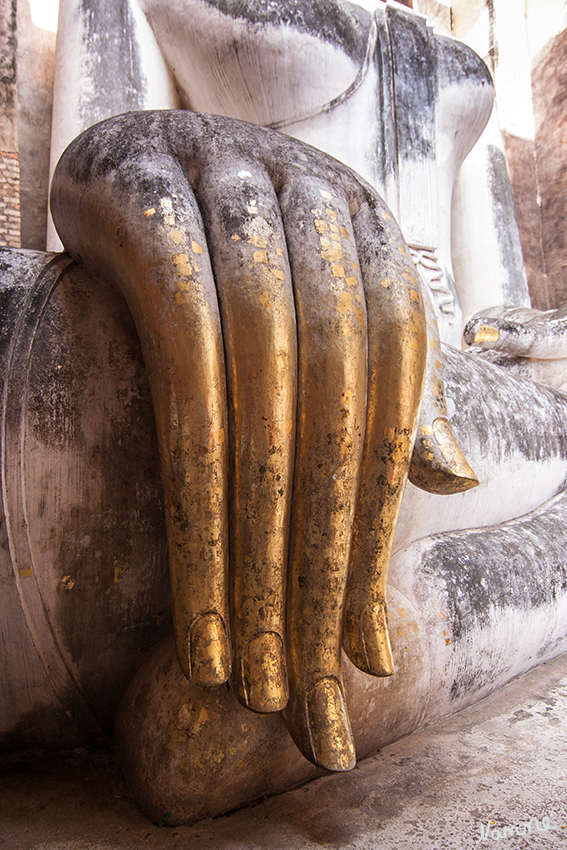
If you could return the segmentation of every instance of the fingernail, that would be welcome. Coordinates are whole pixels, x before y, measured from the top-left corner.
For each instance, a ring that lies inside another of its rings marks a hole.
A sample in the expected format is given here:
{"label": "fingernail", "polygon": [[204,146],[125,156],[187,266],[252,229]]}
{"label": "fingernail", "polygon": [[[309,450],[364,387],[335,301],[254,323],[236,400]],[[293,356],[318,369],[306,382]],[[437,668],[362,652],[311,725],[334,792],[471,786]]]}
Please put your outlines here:
{"label": "fingernail", "polygon": [[481,325],[477,330],[474,337],[473,343],[494,342],[498,341],[500,334],[499,329],[493,326]]}
{"label": "fingernail", "polygon": [[306,693],[307,715],[312,749],[315,763],[329,770],[336,771],[348,771],[356,765],[356,755],[341,685],[335,677],[325,677],[312,684]]}
{"label": "fingernail", "polygon": [[471,487],[479,482],[467,461],[453,433],[449,421],[444,417],[437,417],[433,423],[433,432],[442,455],[446,462],[453,472],[455,476],[465,480],[471,480]]}
{"label": "fingernail", "polygon": [[362,640],[367,666],[367,672],[375,676],[391,676],[393,672],[393,661],[388,628],[385,605],[381,603],[374,603],[366,606],[362,614],[361,623]]}
{"label": "fingernail", "polygon": [[247,708],[260,713],[269,713],[284,709],[288,699],[286,670],[282,637],[274,632],[264,632],[254,637],[247,643],[242,656],[241,668],[243,689]]}
{"label": "fingernail", "polygon": [[189,653],[191,668],[191,681],[196,684],[211,686],[222,684],[228,679],[230,672],[230,657],[227,631],[224,621],[219,614],[211,612],[199,616],[194,622],[191,628],[189,640]]}
{"label": "fingernail", "polygon": [[479,481],[466,459],[452,431],[450,423],[446,417],[437,417],[431,426],[421,426],[421,434],[416,442],[409,473],[409,479],[415,485],[428,492],[446,495],[464,492],[478,485]]}

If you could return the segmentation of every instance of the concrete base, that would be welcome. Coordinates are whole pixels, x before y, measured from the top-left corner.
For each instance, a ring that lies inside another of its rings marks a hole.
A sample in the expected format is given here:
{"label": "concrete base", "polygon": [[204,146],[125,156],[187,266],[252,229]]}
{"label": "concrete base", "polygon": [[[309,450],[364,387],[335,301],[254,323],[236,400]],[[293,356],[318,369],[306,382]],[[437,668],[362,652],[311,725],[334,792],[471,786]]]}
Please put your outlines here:
{"label": "concrete base", "polygon": [[[3,760],[0,776],[0,850],[201,850],[308,850],[323,847],[363,850],[457,850],[502,840],[510,850],[525,848],[567,848],[567,654],[526,673],[495,694],[452,717],[410,735],[360,763],[353,772],[319,778],[299,788],[240,811],[188,827],[162,828],[151,824],[136,808],[125,784],[109,749],[80,750],[38,761]],[[508,828],[530,822],[531,834],[519,837]]]}

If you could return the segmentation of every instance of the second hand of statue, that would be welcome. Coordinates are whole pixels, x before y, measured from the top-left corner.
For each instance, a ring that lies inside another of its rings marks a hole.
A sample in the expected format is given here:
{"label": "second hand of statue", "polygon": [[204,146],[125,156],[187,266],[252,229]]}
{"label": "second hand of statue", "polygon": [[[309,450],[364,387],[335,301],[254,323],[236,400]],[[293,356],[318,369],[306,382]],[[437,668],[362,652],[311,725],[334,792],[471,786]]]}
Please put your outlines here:
{"label": "second hand of statue", "polygon": [[[344,166],[306,146],[272,132],[220,118],[165,112],[122,116],[92,128],[70,145],[53,178],[52,213],[65,247],[89,271],[118,285],[126,297],[140,335],[154,402],[162,470],[177,653],[183,671],[191,682],[211,687],[230,679],[240,702],[261,713],[284,710],[291,733],[305,757],[330,770],[347,770],[356,761],[341,676],[341,637],[349,657],[361,670],[380,677],[393,673],[386,618],[387,567],[416,435],[426,373],[427,333],[421,289],[403,239],[385,204]],[[420,430],[432,447],[416,461],[418,484],[431,466],[432,488],[439,492],[439,468],[451,493],[477,483],[449,432],[425,421]],[[447,421],[437,400],[434,417]]]}

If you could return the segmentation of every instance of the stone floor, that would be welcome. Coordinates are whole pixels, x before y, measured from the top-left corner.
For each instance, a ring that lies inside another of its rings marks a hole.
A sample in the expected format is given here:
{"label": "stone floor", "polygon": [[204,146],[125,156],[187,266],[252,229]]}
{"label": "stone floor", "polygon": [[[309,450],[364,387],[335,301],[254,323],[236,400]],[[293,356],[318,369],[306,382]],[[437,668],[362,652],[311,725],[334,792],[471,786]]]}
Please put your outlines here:
{"label": "stone floor", "polygon": [[315,848],[340,848],[346,850],[448,850],[491,845],[496,840],[510,850],[567,848],[567,656],[563,656],[510,683],[505,689],[460,714],[406,738],[359,764],[352,773],[324,777],[297,789],[238,812],[182,829],[153,826],[136,808],[109,749],[80,750],[48,760],[4,761],[0,781],[0,850],[182,850],[311,850]]}

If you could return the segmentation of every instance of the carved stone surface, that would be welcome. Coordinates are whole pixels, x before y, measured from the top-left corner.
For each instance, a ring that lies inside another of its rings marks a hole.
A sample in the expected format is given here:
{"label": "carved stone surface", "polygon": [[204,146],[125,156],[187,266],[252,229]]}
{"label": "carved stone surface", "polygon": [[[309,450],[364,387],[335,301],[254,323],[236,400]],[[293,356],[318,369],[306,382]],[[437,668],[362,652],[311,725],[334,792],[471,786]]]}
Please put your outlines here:
{"label": "carved stone surface", "polygon": [[[280,713],[301,752],[314,763],[339,771],[405,733],[481,698],[519,673],[567,648],[567,585],[563,560],[567,473],[566,396],[504,373],[486,357],[440,349],[434,316],[424,317],[421,292],[430,291],[445,338],[461,343],[460,285],[466,312],[490,290],[528,305],[503,157],[487,140],[480,156],[481,192],[463,175],[453,204],[456,171],[488,119],[493,95],[486,67],[471,50],[430,30],[422,18],[392,2],[370,14],[351,4],[250,3],[234,12],[220,2],[164,3],[65,0],[53,153],[77,130],[108,114],[141,106],[191,106],[271,125],[333,152],[384,192],[410,242],[419,277],[391,213],[369,187],[346,167],[276,133],[220,119],[169,112],[125,115],[84,134],[65,154],[54,181],[54,216],[72,258],[17,254],[4,263],[5,375],[2,418],[2,492],[6,531],[1,568],[6,589],[2,633],[19,637],[2,645],[6,685],[0,706],[0,741],[10,747],[47,743],[72,745],[109,726],[129,674],[142,665],[119,710],[117,734],[125,770],[141,806],[155,820],[168,810],[173,822],[195,821],[298,783],[319,771],[296,751]],[[525,309],[469,324],[472,342],[503,345],[513,338],[521,355],[563,348],[564,315],[554,323]],[[163,485],[177,644],[166,638],[142,663],[143,653],[170,629],[161,507]],[[113,286],[123,289],[140,336],[148,379],[130,319]],[[504,270],[495,283],[483,277],[470,257]],[[478,482],[451,432],[449,417],[482,485],[443,499]],[[463,198],[476,228],[468,245]],[[431,493],[409,486],[397,520],[411,457],[410,479]],[[359,669],[340,657],[344,602],[345,650]],[[388,621],[386,617],[386,577],[392,549]],[[427,347],[429,378],[420,411]],[[444,398],[442,360],[447,364],[447,405]],[[162,458],[159,484],[155,428]]]}
{"label": "carved stone surface", "polygon": [[52,189],[53,218],[72,256],[94,275],[112,281],[123,290],[136,321],[148,369],[158,427],[178,658],[185,676],[197,685],[222,685],[230,675],[230,632],[235,646],[231,683],[243,705],[260,712],[286,708],[288,725],[303,755],[333,770],[352,768],[355,759],[341,686],[340,641],[357,667],[380,677],[392,673],[385,615],[386,576],[397,516],[413,452],[418,483],[436,492],[469,488],[478,483],[455,443],[442,406],[441,362],[435,364],[434,409],[421,404],[428,350],[439,351],[433,324],[427,332],[420,288],[405,244],[386,205],[346,167],[309,147],[272,131],[216,117],[165,111],[116,117],[87,131],[66,150],[55,173]]}
{"label": "carved stone surface", "polygon": [[135,331],[122,297],[103,283],[95,284],[67,258],[40,253],[2,251],[1,317],[3,526],[0,568],[2,587],[0,661],[2,672],[2,698],[0,702],[0,750],[30,747],[75,746],[111,727],[115,709],[128,680],[148,649],[170,629],[170,600],[165,564],[165,547],[155,431],[147,379]]}
{"label": "carved stone surface", "polygon": [[[493,470],[501,463],[503,478],[489,483],[487,470],[484,485],[457,498],[462,504],[455,510],[447,500],[410,489],[403,506],[389,582],[389,616],[396,672],[390,680],[366,678],[344,658],[345,687],[358,758],[370,754],[413,729],[474,703],[533,665],[553,657],[567,647],[567,603],[563,529],[567,506],[564,491],[532,512],[527,501],[521,506],[512,495],[500,514],[528,511],[500,526],[422,536],[424,525],[414,528],[414,516],[427,517],[430,501],[429,527],[433,532],[448,527],[459,529],[473,517],[480,527],[496,515],[488,506],[491,485],[504,495],[506,477],[513,468],[520,481],[522,465],[536,491],[542,485],[553,493],[552,476],[534,474],[540,463],[559,464],[564,474],[567,443],[560,420],[567,409],[567,398],[519,379],[505,378],[499,369],[446,348],[445,357],[449,398],[459,407],[455,424],[475,464],[483,453]],[[116,729],[125,774],[143,810],[155,821],[167,809],[173,822],[191,822],[235,807],[266,793],[276,793],[318,774],[294,752],[280,717],[247,715],[228,689],[213,693],[190,685],[176,666],[172,641],[161,644],[138,674],[121,705]],[[531,423],[532,449],[525,442],[524,403],[535,411]],[[473,410],[480,397],[482,410]]]}
{"label": "carved stone surface", "polygon": [[[490,75],[482,60],[464,45],[433,30],[424,17],[396,3],[377,3],[371,14],[355,4],[334,2],[311,4],[282,3],[268,11],[255,0],[233,9],[205,0],[164,4],[158,0],[121,0],[121,4],[98,2],[85,6],[74,0],[63,0],[55,86],[51,170],[67,143],[83,129],[101,119],[134,108],[183,107],[233,117],[276,128],[328,152],[357,171],[374,186],[389,204],[409,244],[435,252],[442,275],[443,304],[452,296],[454,313],[443,310],[435,291],[430,292],[442,339],[460,348],[462,320],[460,301],[466,294],[468,316],[491,304],[510,303],[529,304],[513,215],[497,218],[492,209],[501,200],[501,182],[507,180],[503,159],[497,169],[498,187],[494,188],[493,158],[481,167],[466,192],[472,220],[451,216],[453,187],[458,170],[489,118],[493,96]],[[118,13],[128,35],[107,50],[104,45]],[[485,261],[471,266],[470,254]],[[456,283],[452,266],[455,259],[459,270]],[[174,72],[178,91],[172,87],[170,73]],[[494,269],[487,282],[485,265]],[[480,183],[484,183],[484,196],[479,200]]]}
{"label": "carved stone surface", "polygon": [[[29,287],[46,266],[43,254],[8,254],[20,282],[11,285],[4,271],[4,340],[15,368],[8,371],[4,476],[24,473],[28,527],[22,543],[17,511],[22,503],[16,489],[4,503],[11,543],[4,556],[4,632],[21,638],[3,645],[3,746],[75,746],[106,725],[118,698],[149,647],[170,627],[154,427],[135,332],[119,297],[99,282],[96,286],[73,266],[58,279],[64,261],[53,266],[52,285]],[[359,759],[427,722],[476,701],[534,664],[563,651],[567,632],[563,541],[567,456],[565,396],[512,377],[472,356],[444,349],[448,402],[458,437],[483,481],[475,491],[449,498],[427,494],[409,485],[398,525],[388,595],[395,670],[393,678],[381,681],[362,675],[344,658],[346,695]],[[279,715],[262,716],[245,711],[227,688],[212,690],[189,684],[182,675],[169,638],[145,660],[119,712],[118,735],[126,774],[145,811],[156,820],[167,810],[175,821],[194,821],[303,781],[318,772],[298,753]],[[35,643],[25,644],[36,587],[46,606],[33,620]],[[46,476],[66,483],[63,503],[61,486],[30,486]],[[145,495],[145,516],[132,511],[132,494]],[[25,303],[35,304],[37,324]],[[52,702],[54,683],[62,702]]]}
{"label": "carved stone surface", "polygon": [[20,174],[17,144],[17,65],[16,61],[17,45],[16,0],[9,0],[0,7],[0,101],[2,105],[0,115],[0,244],[16,248],[20,246],[20,208],[19,204]]}
{"label": "carved stone surface", "polygon": [[525,139],[504,131],[503,136],[505,144],[507,165],[509,172],[524,261],[529,284],[531,301],[535,308],[545,310],[559,305],[546,294],[543,250],[541,240],[541,208],[537,201],[537,175],[535,151],[535,142],[531,139]]}
{"label": "carved stone surface", "polygon": [[563,215],[559,198],[566,194],[563,179],[564,159],[561,155],[566,117],[564,105],[564,46],[567,21],[567,6],[564,0],[528,0],[524,3],[511,3],[506,0],[453,0],[451,6],[453,33],[463,39],[487,61],[494,79],[500,125],[503,132],[505,152],[511,181],[522,246],[533,306],[541,310],[558,308],[565,302],[560,267],[566,264],[563,234],[553,230]]}
{"label": "carved stone surface", "polygon": [[567,29],[553,38],[537,56],[533,68],[534,107],[536,126],[536,149],[539,189],[541,204],[543,251],[549,296],[547,307],[559,307],[564,304],[567,290],[567,222],[565,206],[565,198],[567,194],[567,159],[565,152],[567,141],[567,107],[565,96],[567,85]]}
{"label": "carved stone surface", "polygon": [[30,249],[44,250],[46,245],[46,234],[49,193],[49,170],[51,123],[53,100],[53,86],[56,36],[54,32],[37,25],[31,15],[29,2],[18,3],[17,13],[18,41],[17,61],[18,65],[18,146],[21,182],[20,192],[21,230],[21,246]]}

